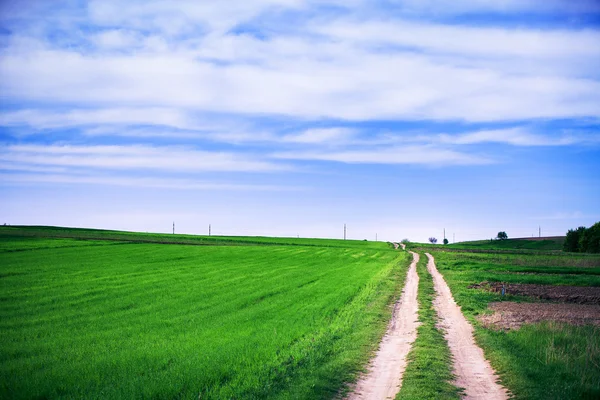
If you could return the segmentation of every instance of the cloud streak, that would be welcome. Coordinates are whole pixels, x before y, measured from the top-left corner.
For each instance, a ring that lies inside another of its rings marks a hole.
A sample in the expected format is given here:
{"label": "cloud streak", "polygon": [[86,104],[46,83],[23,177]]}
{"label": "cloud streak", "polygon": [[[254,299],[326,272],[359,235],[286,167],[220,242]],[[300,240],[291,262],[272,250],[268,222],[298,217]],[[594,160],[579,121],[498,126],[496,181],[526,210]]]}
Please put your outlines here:
{"label": "cloud streak", "polygon": [[202,151],[185,148],[171,147],[154,147],[141,145],[133,146],[93,146],[53,145],[49,146],[35,145],[11,145],[3,148],[0,154],[0,161],[11,163],[29,165],[45,165],[59,167],[96,168],[111,170],[153,170],[177,172],[269,172],[290,170],[290,166],[255,159],[245,155],[231,153]]}
{"label": "cloud streak", "polygon": [[330,161],[354,164],[406,164],[432,166],[435,167],[453,165],[483,165],[496,163],[493,159],[448,149],[425,145],[419,146],[412,146],[383,148],[370,150],[324,151],[294,151],[273,153],[272,157],[279,159]]}
{"label": "cloud streak", "polygon": [[302,187],[291,186],[227,183],[175,178],[137,177],[115,176],[108,176],[65,174],[6,173],[0,172],[0,181],[6,183],[27,184],[47,184],[51,185],[64,184],[72,185],[113,186],[119,186],[131,188],[172,189],[178,190],[245,191],[304,191]]}

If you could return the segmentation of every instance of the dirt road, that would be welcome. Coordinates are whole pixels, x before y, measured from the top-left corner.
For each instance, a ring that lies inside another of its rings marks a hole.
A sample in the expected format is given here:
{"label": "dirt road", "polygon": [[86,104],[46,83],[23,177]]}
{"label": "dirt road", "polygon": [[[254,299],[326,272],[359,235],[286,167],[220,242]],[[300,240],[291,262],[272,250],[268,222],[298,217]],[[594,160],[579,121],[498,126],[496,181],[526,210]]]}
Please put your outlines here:
{"label": "dirt road", "polygon": [[454,384],[465,389],[465,399],[480,399],[493,400],[508,399],[507,390],[497,383],[498,377],[484,356],[482,349],[476,345],[473,336],[473,329],[462,313],[459,307],[454,300],[450,290],[442,276],[438,271],[435,265],[434,259],[430,254],[426,253],[429,260],[427,267],[433,278],[435,290],[437,294],[434,304],[440,320],[440,325],[445,331],[445,336],[453,357],[453,372],[456,377]]}
{"label": "dirt road", "polygon": [[412,251],[413,259],[408,271],[404,288],[400,300],[395,304],[391,322],[376,354],[375,358],[371,361],[368,372],[358,382],[349,396],[349,400],[367,399],[371,400],[384,399],[393,399],[400,389],[403,374],[406,368],[406,358],[416,337],[418,324],[418,311],[417,294],[419,278],[416,272],[416,265],[420,256]]}

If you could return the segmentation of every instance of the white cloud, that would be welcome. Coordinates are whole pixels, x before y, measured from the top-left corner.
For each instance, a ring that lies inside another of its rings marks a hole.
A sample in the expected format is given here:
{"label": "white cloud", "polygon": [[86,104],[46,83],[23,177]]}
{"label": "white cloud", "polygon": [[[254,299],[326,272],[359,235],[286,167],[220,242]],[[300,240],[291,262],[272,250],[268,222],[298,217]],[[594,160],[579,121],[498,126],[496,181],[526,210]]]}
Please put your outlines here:
{"label": "white cloud", "polygon": [[43,165],[63,167],[86,168],[95,168],[111,170],[155,170],[171,172],[234,171],[264,172],[290,170],[290,166],[260,160],[245,155],[222,152],[212,152],[195,150],[187,148],[169,147],[155,147],[138,145],[122,146],[75,146],[67,145],[63,146],[55,145],[9,145],[0,149],[0,161],[5,162],[29,165]]}
{"label": "white cloud", "polygon": [[360,44],[382,45],[382,44],[403,46],[441,53],[451,53],[469,56],[501,58],[505,57],[550,58],[575,57],[588,57],[596,61],[600,60],[600,48],[596,45],[600,40],[600,32],[596,29],[577,30],[555,29],[511,29],[495,27],[482,27],[458,25],[449,25],[398,20],[394,21],[363,21],[341,20],[340,21],[314,27],[318,32],[334,38]]}
{"label": "white cloud", "polygon": [[580,136],[570,135],[550,136],[546,135],[534,134],[523,128],[515,128],[511,129],[486,130],[459,134],[455,135],[443,134],[438,136],[439,141],[442,143],[460,145],[487,143],[499,143],[517,146],[560,146],[571,145],[577,143],[584,143],[590,140],[598,140],[597,136],[588,138]]}
{"label": "white cloud", "polygon": [[600,12],[600,7],[595,0],[545,0],[542,4],[537,0],[425,0],[392,0],[391,3],[398,6],[402,11],[430,15],[450,15],[488,12],[497,13],[509,13],[526,12],[542,14],[557,12],[562,13],[570,13],[575,14],[579,13]]}
{"label": "white cloud", "polygon": [[145,108],[109,108],[75,109],[68,111],[53,111],[34,109],[24,109],[16,111],[7,111],[0,113],[0,125],[9,127],[20,126],[26,126],[38,129],[48,129],[92,125],[110,125],[114,124],[127,125],[161,125],[176,128],[184,128],[189,127],[190,123],[185,113],[180,110],[169,108],[149,107]]}
{"label": "white cloud", "polygon": [[99,48],[111,50],[112,49],[118,50],[119,49],[130,49],[133,47],[138,47],[143,41],[143,37],[135,32],[119,29],[112,30],[103,31],[90,38]]}
{"label": "white cloud", "polygon": [[551,75],[539,76],[534,72],[522,74],[504,71],[505,63],[480,67],[468,65],[468,59],[453,59],[446,62],[429,55],[398,52],[384,53],[341,43],[329,58],[317,50],[319,44],[308,41],[296,56],[286,57],[279,53],[280,45],[263,44],[262,61],[258,63],[239,63],[220,65],[198,60],[193,49],[169,54],[152,54],[106,55],[101,58],[68,50],[42,49],[8,50],[0,63],[0,89],[4,95],[16,100],[96,107],[108,104],[116,108],[176,109],[180,112],[215,112],[247,115],[260,114],[281,115],[303,118],[338,118],[350,120],[381,119],[459,119],[469,121],[495,121],[536,118],[600,117],[600,84],[596,80]]}
{"label": "white cloud", "polygon": [[383,148],[379,149],[359,150],[333,151],[328,152],[322,151],[293,151],[279,152],[272,154],[272,158],[303,160],[334,161],[346,163],[369,164],[413,164],[437,167],[451,165],[482,165],[494,163],[493,159],[429,145],[414,145],[410,146]]}
{"label": "white cloud", "polygon": [[316,128],[314,129],[309,129],[299,133],[286,135],[282,138],[283,142],[299,143],[304,144],[322,144],[326,143],[331,144],[346,144],[349,139],[355,136],[356,132],[353,130],[345,128]]}
{"label": "white cloud", "polygon": [[189,179],[171,178],[130,177],[116,176],[75,175],[71,174],[40,174],[6,173],[0,172],[0,182],[24,184],[40,183],[47,184],[104,185],[143,188],[174,189],[183,190],[206,190],[261,191],[293,191],[304,190],[303,188],[291,186],[284,186],[209,182]]}
{"label": "white cloud", "polygon": [[264,0],[242,1],[229,1],[225,6],[219,1],[192,1],[186,0],[178,1],[176,5],[168,1],[145,1],[133,0],[125,2],[114,0],[94,0],[89,3],[89,9],[91,20],[99,25],[112,26],[117,25],[148,29],[156,29],[168,35],[174,35],[194,31],[198,25],[214,30],[226,31],[240,23],[253,18],[270,9],[284,8],[294,8],[300,6],[305,2],[298,0]]}

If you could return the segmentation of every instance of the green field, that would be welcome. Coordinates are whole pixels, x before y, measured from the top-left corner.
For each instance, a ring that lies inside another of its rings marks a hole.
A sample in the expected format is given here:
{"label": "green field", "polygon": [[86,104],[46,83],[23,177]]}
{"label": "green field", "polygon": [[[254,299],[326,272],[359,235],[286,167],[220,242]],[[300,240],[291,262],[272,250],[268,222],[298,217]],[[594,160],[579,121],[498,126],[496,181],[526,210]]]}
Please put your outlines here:
{"label": "green field", "polygon": [[504,385],[519,399],[600,399],[600,328],[596,326],[575,326],[563,323],[545,322],[525,325],[519,329],[507,331],[484,328],[476,316],[487,312],[488,303],[502,301],[533,302],[541,300],[523,296],[504,296],[479,289],[468,289],[471,284],[487,281],[552,285],[600,286],[600,257],[570,253],[553,255],[507,254],[479,254],[438,251],[433,253],[438,268],[451,288],[454,298],[475,328],[475,338],[500,376]]}
{"label": "green field", "polygon": [[440,244],[410,243],[412,249],[421,249],[425,251],[433,250],[431,251],[439,250],[442,246],[447,251],[497,253],[541,254],[539,253],[556,254],[562,253],[565,237],[555,237],[547,239],[539,240],[534,238],[530,239],[483,240],[463,242],[445,245]]}
{"label": "green field", "polygon": [[[389,305],[399,294],[408,263],[407,253],[395,251],[386,243],[330,240],[197,237],[51,228],[1,227],[0,238],[0,398],[164,398],[330,398],[341,391],[365,365],[384,332],[391,312]],[[174,244],[178,240],[190,241],[184,244]]]}
{"label": "green field", "polygon": [[112,241],[142,243],[167,244],[208,245],[277,245],[331,247],[374,249],[392,249],[391,243],[370,241],[325,239],[246,236],[211,236],[176,234],[163,234],[93,229],[55,227],[45,226],[0,226],[0,239],[20,239],[26,237],[36,238],[42,240],[50,238],[57,239],[74,239],[86,241]]}
{"label": "green field", "polygon": [[[51,227],[10,227],[0,228],[0,398],[15,399],[86,398],[153,399],[328,399],[342,397],[375,351],[390,319],[392,302],[399,297],[409,262],[409,254],[394,250],[391,243],[326,239],[175,235]],[[600,399],[600,328],[547,322],[525,325],[517,330],[486,329],[477,317],[490,312],[487,304],[498,301],[540,302],[533,298],[495,293],[468,287],[480,282],[497,282],[600,287],[600,255],[565,253],[538,243],[538,250],[513,240],[453,245],[408,244],[422,254],[417,269],[420,279],[418,294],[420,327],[410,354],[399,399],[457,398],[459,393],[452,383],[451,356],[431,302],[435,295],[422,250],[431,251],[461,310],[475,327],[475,338],[509,390],[518,399]]]}

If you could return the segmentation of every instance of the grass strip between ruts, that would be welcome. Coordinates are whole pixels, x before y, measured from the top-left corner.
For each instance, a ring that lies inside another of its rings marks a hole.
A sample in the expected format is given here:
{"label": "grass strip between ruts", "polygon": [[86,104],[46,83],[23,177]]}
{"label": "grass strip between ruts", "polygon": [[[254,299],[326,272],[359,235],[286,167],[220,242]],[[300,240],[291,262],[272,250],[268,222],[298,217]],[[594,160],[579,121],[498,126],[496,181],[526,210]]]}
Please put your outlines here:
{"label": "grass strip between ruts", "polygon": [[408,356],[408,364],[404,374],[402,387],[396,399],[459,399],[460,390],[449,382],[454,378],[451,369],[452,362],[450,352],[442,330],[436,327],[438,317],[432,303],[435,296],[432,277],[427,270],[427,257],[420,253],[420,259],[417,265],[417,272],[419,276],[418,301],[419,305],[419,320],[421,324],[417,330],[417,337]]}

